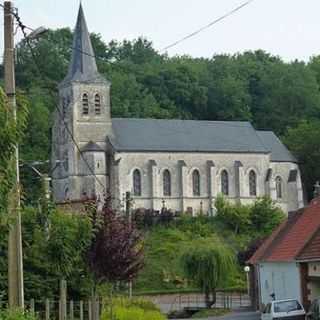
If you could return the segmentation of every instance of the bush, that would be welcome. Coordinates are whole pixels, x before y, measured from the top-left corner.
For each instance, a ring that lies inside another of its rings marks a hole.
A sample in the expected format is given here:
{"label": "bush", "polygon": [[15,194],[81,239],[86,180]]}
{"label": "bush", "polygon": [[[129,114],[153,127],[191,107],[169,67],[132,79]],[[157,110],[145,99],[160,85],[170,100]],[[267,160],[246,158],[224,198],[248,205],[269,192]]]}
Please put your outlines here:
{"label": "bush", "polygon": [[6,310],[1,311],[0,309],[0,319],[3,320],[36,320],[36,317],[27,312],[23,312],[19,310],[12,311]]}
{"label": "bush", "polygon": [[159,310],[151,301],[140,299],[115,298],[112,303],[112,310],[113,318],[111,318],[111,308],[110,304],[106,306],[102,312],[101,320],[164,320],[167,318],[161,314]]}
{"label": "bush", "polygon": [[268,197],[257,198],[253,204],[249,205],[244,205],[240,203],[230,203],[220,194],[215,201],[215,206],[217,210],[216,219],[236,234],[259,234],[263,236],[270,234],[274,228],[278,226],[284,218],[285,216],[281,209],[276,204],[273,200]]}

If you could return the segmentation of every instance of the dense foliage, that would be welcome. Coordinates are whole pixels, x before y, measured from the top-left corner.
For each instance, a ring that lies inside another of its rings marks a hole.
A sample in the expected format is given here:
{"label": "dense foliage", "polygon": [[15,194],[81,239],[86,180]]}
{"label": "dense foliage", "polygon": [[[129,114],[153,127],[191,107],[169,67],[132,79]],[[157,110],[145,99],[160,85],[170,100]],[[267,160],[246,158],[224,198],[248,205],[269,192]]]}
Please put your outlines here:
{"label": "dense foliage", "polygon": [[225,227],[233,230],[235,234],[244,233],[250,233],[251,235],[258,234],[260,237],[271,233],[274,228],[285,218],[285,216],[281,209],[268,197],[259,198],[251,205],[244,205],[237,203],[234,204],[229,202],[222,196],[218,196],[215,202],[215,206],[217,211],[217,220],[224,224]]}
{"label": "dense foliage", "polygon": [[[286,135],[286,142],[304,165],[303,176],[310,197],[313,183],[320,179],[319,171],[313,171],[314,153],[309,157],[302,153],[302,147],[305,151],[312,150],[320,150],[320,139],[302,139],[291,132],[304,120],[312,123],[320,119],[320,57],[313,57],[309,63],[294,61],[288,64],[278,58],[260,50],[233,55],[216,55],[209,59],[184,56],[169,57],[156,51],[148,40],[142,39],[120,43],[113,41],[107,44],[96,34],[92,34],[92,41],[98,61],[99,71],[112,82],[112,116],[117,117],[136,117],[226,120],[249,120],[256,128],[271,130],[281,136]],[[24,42],[20,44],[17,51],[17,82],[19,87],[26,91],[32,110],[30,115],[27,133],[22,148],[24,158],[30,160],[49,160],[51,115],[57,101],[57,85],[66,74],[71,52],[72,32],[68,29],[59,29],[48,33],[40,39],[32,43],[37,63],[36,67],[29,49]],[[29,176],[25,188],[32,187]],[[300,126],[300,130],[309,132],[306,127]],[[314,172],[313,177],[308,172]]]}
{"label": "dense foliage", "polygon": [[36,317],[31,314],[27,312],[23,312],[18,310],[11,310],[13,311],[5,310],[1,311],[0,309],[0,319],[3,320],[36,320]]}
{"label": "dense foliage", "polygon": [[96,283],[101,283],[105,282],[114,284],[118,281],[130,281],[134,279],[143,266],[143,247],[142,234],[136,228],[134,224],[128,222],[125,217],[117,215],[112,209],[105,207],[101,214],[101,221],[97,222],[97,226],[93,226],[96,230],[94,234],[94,238],[88,252],[88,265],[94,276]]}
{"label": "dense foliage", "polygon": [[[269,235],[273,228],[279,224],[284,217],[283,213],[267,198],[258,199],[252,206],[240,205],[234,205],[228,202],[223,198],[219,198],[216,205],[217,212],[215,217],[202,216],[194,217],[186,215],[171,220],[163,226],[160,220],[146,228],[145,251],[145,266],[139,275],[134,285],[135,290],[139,292],[152,291],[152,292],[187,291],[197,289],[197,284],[187,281],[180,259],[183,252],[189,252],[193,246],[197,251],[200,243],[219,248],[219,244],[224,243],[224,248],[238,257],[239,263],[222,288],[245,288],[245,279],[243,271],[243,265],[250,257],[261,241],[255,239],[262,239]],[[237,215],[234,223],[230,223],[229,219],[231,214]],[[234,233],[235,229],[239,230],[241,225],[241,233]],[[256,219],[259,212],[262,218]],[[227,211],[228,216],[224,216]]]}
{"label": "dense foliage", "polygon": [[110,301],[106,301],[104,305],[104,309],[102,311],[101,320],[110,320],[114,319],[121,320],[164,320],[167,318],[161,314],[159,310],[152,302],[140,299],[132,299],[118,298],[112,300],[112,307],[109,302]]}
{"label": "dense foliage", "polygon": [[[63,277],[68,280],[68,287],[69,297],[78,300],[82,297],[87,297],[90,293],[90,283],[88,283],[88,272],[83,258],[91,239],[91,223],[87,217],[64,213],[54,210],[47,216],[37,209],[29,207],[22,210],[22,224],[24,255],[24,265],[25,295],[27,301],[32,298],[38,301],[47,298],[57,298],[59,290],[59,279]],[[0,295],[7,292],[7,228],[3,225],[0,229]],[[4,301],[8,298],[4,295]]]}
{"label": "dense foliage", "polygon": [[6,97],[2,89],[0,87],[0,166],[0,225],[4,223],[8,207],[13,205],[15,201],[14,196],[15,195],[14,188],[16,188],[15,179],[15,164],[14,160],[15,152],[15,145],[21,141],[26,123],[27,110],[25,99],[20,95],[18,98],[17,103],[19,110],[17,114],[17,122],[14,120],[13,111],[9,105]]}

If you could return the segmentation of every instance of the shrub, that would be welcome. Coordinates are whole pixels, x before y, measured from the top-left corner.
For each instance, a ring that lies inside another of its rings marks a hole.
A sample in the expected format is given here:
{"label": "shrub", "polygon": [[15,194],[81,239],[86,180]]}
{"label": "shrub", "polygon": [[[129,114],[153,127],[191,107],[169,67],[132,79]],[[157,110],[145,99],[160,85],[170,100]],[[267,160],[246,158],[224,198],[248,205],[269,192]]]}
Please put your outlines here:
{"label": "shrub", "polygon": [[18,310],[11,311],[7,310],[0,310],[0,319],[3,320],[36,320],[36,317],[27,312],[25,312]]}
{"label": "shrub", "polygon": [[111,308],[110,304],[105,307],[102,313],[101,320],[164,320],[167,318],[161,314],[159,310],[151,301],[140,299],[115,298],[112,303],[112,312],[113,318],[111,318]]}

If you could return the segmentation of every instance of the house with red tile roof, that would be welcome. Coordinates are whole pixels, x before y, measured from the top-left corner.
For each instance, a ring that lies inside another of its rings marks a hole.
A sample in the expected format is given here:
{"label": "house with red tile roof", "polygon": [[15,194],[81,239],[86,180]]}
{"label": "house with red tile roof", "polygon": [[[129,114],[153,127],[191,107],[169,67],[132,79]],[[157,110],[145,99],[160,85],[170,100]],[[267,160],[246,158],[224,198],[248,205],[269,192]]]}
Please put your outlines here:
{"label": "house with red tile roof", "polygon": [[271,301],[271,295],[275,295],[276,300],[294,298],[300,300],[306,308],[314,298],[320,296],[320,197],[317,197],[305,208],[289,214],[288,218],[281,224],[274,231],[263,243],[253,255],[248,262],[251,266],[251,293],[255,306],[260,307]]}

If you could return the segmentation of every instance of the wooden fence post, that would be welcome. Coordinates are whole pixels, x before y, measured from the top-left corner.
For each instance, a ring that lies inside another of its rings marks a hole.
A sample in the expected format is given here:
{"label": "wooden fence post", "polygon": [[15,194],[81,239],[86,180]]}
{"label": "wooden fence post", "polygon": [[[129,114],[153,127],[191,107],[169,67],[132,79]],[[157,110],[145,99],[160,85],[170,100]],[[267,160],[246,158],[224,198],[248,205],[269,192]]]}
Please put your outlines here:
{"label": "wooden fence post", "polygon": [[74,320],[74,304],[72,300],[70,300],[69,311],[69,317],[70,319],[68,320]]}
{"label": "wooden fence post", "polygon": [[88,319],[91,320],[92,320],[92,304],[91,300],[88,300]]}
{"label": "wooden fence post", "polygon": [[67,318],[67,287],[66,280],[61,280],[60,283],[60,291],[59,310],[59,320],[66,320]]}
{"label": "wooden fence post", "polygon": [[30,302],[30,312],[33,316],[35,313],[35,303],[34,299],[31,299]]}
{"label": "wooden fence post", "polygon": [[50,303],[49,299],[46,299],[45,302],[45,320],[50,320]]}
{"label": "wooden fence post", "polygon": [[83,302],[81,299],[80,302],[79,308],[80,310],[79,309],[80,315],[80,320],[83,320],[84,319],[84,315]]}

